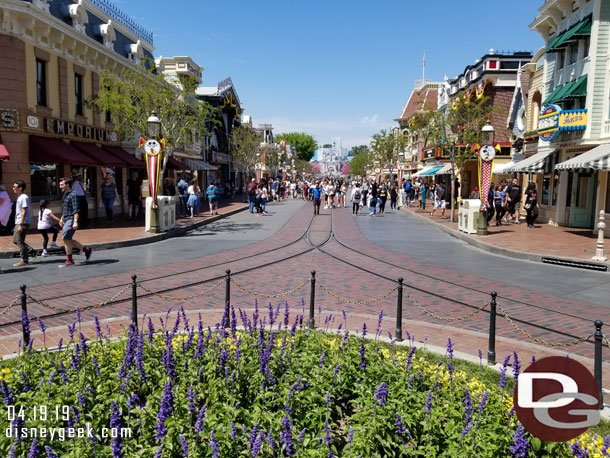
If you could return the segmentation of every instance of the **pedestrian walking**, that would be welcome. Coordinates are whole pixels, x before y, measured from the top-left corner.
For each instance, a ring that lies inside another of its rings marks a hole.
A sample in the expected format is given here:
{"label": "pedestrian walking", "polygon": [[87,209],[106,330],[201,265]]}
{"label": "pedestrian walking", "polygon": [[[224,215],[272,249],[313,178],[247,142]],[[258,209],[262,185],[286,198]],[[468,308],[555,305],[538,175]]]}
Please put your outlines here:
{"label": "pedestrian walking", "polygon": [[210,215],[218,215],[218,190],[213,181],[208,187],[206,191],[206,195],[208,199],[210,211]]}
{"label": "pedestrian walking", "polygon": [[494,192],[494,198],[493,202],[495,207],[496,215],[496,226],[502,226],[502,219],[504,215],[505,211],[504,202],[504,194],[502,191],[503,187],[502,184],[498,184]]}
{"label": "pedestrian walking", "polygon": [[119,200],[119,197],[116,185],[113,181],[113,177],[110,175],[106,175],[103,182],[100,186],[100,191],[99,198],[105,210],[107,224],[111,224],[113,221],[113,208],[115,200]]}
{"label": "pedestrian walking", "polygon": [[53,222],[59,223],[60,219],[56,216],[53,213],[48,207],[49,202],[43,198],[40,202],[40,208],[37,227],[43,237],[43,247],[42,256],[44,257],[48,256],[48,251],[49,233],[52,234],[51,248],[59,248],[56,243],[58,235],[58,231]]}
{"label": "pedestrian walking", "polygon": [[67,257],[65,262],[58,267],[62,268],[74,265],[73,256],[74,247],[84,253],[87,261],[89,260],[92,252],[92,248],[84,246],[79,242],[73,238],[77,229],[78,229],[80,216],[79,211],[79,201],[76,195],[71,188],[72,180],[68,178],[62,178],[59,183],[60,190],[64,193],[62,199],[62,216],[60,219],[59,224],[62,229],[62,236]]}
{"label": "pedestrian walking", "polygon": [[319,215],[319,212],[321,204],[322,189],[320,188],[320,184],[318,181],[312,189],[312,194],[314,210],[314,215]]}
{"label": "pedestrian walking", "polygon": [[177,186],[179,196],[180,200],[180,217],[185,217],[187,213],[188,189],[188,184],[185,180],[184,176],[181,175],[179,180],[176,186]]}
{"label": "pedestrian walking", "polygon": [[507,196],[508,214],[510,219],[514,221],[515,224],[520,224],[519,217],[521,194],[521,188],[518,183],[518,179],[514,178],[511,185],[508,186],[507,191]]}
{"label": "pedestrian walking", "polygon": [[488,190],[487,199],[488,204],[487,207],[487,212],[486,218],[488,226],[493,217],[495,213],[494,206],[494,183],[490,183],[490,186]]}
{"label": "pedestrian walking", "polygon": [[391,185],[389,193],[390,195],[391,206],[391,210],[396,210],[397,208],[398,192],[395,185]]}
{"label": "pedestrian walking", "polygon": [[351,195],[352,209],[352,214],[353,214],[357,215],[359,211],[361,202],[362,200],[362,191],[358,183],[356,183],[354,189],[353,187]]}
{"label": "pedestrian walking", "polygon": [[378,191],[377,184],[373,182],[372,188],[371,186],[369,205],[370,216],[374,217],[376,216],[377,196]]}
{"label": "pedestrian walking", "polygon": [[131,178],[126,181],[128,201],[129,208],[128,212],[128,216],[127,220],[135,220],[138,216],[141,204],[141,189],[143,180],[142,179],[137,171],[132,171]]}
{"label": "pedestrian walking", "polygon": [[388,196],[388,192],[386,184],[382,184],[379,190],[379,194],[378,198],[379,204],[379,212],[380,214],[384,214],[385,210],[385,206],[387,201]]}
{"label": "pedestrian walking", "polygon": [[425,212],[426,208],[426,195],[427,189],[425,184],[426,183],[422,181],[419,188],[420,198],[420,208],[424,210]]}
{"label": "pedestrian walking", "polygon": [[256,200],[256,190],[257,186],[254,178],[252,178],[246,189],[247,195],[248,195],[249,209],[249,213],[253,213],[254,208]]}
{"label": "pedestrian walking", "polygon": [[196,179],[193,179],[187,191],[188,195],[187,207],[190,209],[190,217],[200,217],[200,200],[199,195],[201,191],[199,187]]}
{"label": "pedestrian walking", "polygon": [[524,204],[524,208],[526,211],[526,216],[527,228],[535,228],[534,224],[537,218],[539,213],[538,209],[537,196],[536,184],[534,182],[530,182],[527,187],[525,193],[526,199]]}
{"label": "pedestrian walking", "polygon": [[266,208],[266,204],[268,200],[269,197],[268,192],[266,186],[262,186],[261,188],[260,201],[260,205],[262,212],[263,215],[265,215]]}
{"label": "pedestrian walking", "polygon": [[13,265],[15,267],[21,267],[29,265],[29,256],[34,260],[38,253],[25,242],[27,233],[31,220],[31,212],[29,195],[25,194],[26,186],[25,182],[21,180],[17,180],[13,185],[13,191],[17,196],[16,205],[15,222],[13,242],[19,248],[21,260]]}
{"label": "pedestrian walking", "polygon": [[441,210],[441,217],[444,218],[445,216],[446,205],[445,194],[446,194],[443,182],[439,182],[439,184],[435,187],[433,192],[434,198],[434,206],[432,212],[430,213],[430,217],[434,217],[433,216],[435,212],[439,207]]}
{"label": "pedestrian walking", "polygon": [[341,202],[339,202],[340,204],[342,203],[344,209],[346,206],[346,200],[347,188],[347,184],[344,180],[340,185],[341,195]]}
{"label": "pedestrian walking", "polygon": [[86,190],[85,186],[82,181],[82,175],[79,173],[77,173],[72,176],[73,182],[72,190],[76,195],[79,201],[79,207],[81,211],[80,227],[82,228],[88,226],[88,203],[86,194]]}

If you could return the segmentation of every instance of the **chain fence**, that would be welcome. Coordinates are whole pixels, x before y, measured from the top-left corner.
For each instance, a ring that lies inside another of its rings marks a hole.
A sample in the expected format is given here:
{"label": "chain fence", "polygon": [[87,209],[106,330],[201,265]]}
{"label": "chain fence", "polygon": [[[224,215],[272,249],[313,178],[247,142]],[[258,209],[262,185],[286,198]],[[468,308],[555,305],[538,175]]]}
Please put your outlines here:
{"label": "chain fence", "polygon": [[486,303],[472,311],[467,314],[461,316],[455,317],[444,317],[434,313],[428,310],[420,304],[418,303],[416,299],[407,292],[406,296],[409,301],[421,310],[427,315],[440,320],[448,322],[455,322],[465,320],[486,309],[489,305],[489,303]]}
{"label": "chain fence", "polygon": [[311,280],[307,280],[298,286],[290,290],[283,292],[275,294],[266,294],[255,291],[248,288],[238,283],[231,277],[231,282],[238,288],[250,294],[254,295],[258,297],[269,298],[276,298],[290,295],[300,290],[306,286]]}
{"label": "chain fence", "polygon": [[344,302],[354,305],[367,305],[379,302],[384,299],[391,295],[391,294],[397,290],[397,287],[394,287],[387,292],[383,295],[369,300],[361,301],[355,301],[338,295],[329,290],[322,282],[317,282],[321,289],[331,296]]}
{"label": "chain fence", "polygon": [[19,303],[20,299],[19,295],[18,297],[17,295],[16,298],[9,304],[3,307],[3,308],[0,312],[0,316],[2,316],[7,313],[10,309]]}
{"label": "chain fence", "polygon": [[[100,308],[114,301],[123,294],[125,293],[125,291],[131,287],[131,285],[127,285],[117,293],[113,296],[105,301],[97,304],[86,306],[79,308],[80,312]],[[71,309],[55,306],[39,300],[28,294],[27,297],[33,302],[43,307],[63,313],[76,311],[73,309]]]}
{"label": "chain fence", "polygon": [[210,292],[222,284],[224,280],[220,280],[214,284],[210,287],[196,294],[190,295],[191,296],[176,297],[153,291],[147,288],[140,284],[138,286],[143,290],[148,293],[167,300],[172,301],[183,301],[193,299],[204,295]]}
{"label": "chain fence", "polygon": [[533,336],[523,329],[513,320],[510,317],[507,313],[502,307],[498,305],[497,307],[501,313],[506,319],[516,330],[529,339],[541,345],[553,348],[558,348],[574,346],[587,341],[594,335],[592,334],[585,337],[578,338],[568,342],[559,343],[549,342],[539,338]]}

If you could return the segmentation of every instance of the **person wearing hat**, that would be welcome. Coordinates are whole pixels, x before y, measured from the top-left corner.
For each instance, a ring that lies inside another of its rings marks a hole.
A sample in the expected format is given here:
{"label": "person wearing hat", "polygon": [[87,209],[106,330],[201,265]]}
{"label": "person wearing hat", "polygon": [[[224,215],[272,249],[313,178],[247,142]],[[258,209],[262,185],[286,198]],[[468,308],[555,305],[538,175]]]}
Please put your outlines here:
{"label": "person wearing hat", "polygon": [[72,178],[73,182],[72,186],[72,190],[78,198],[81,217],[79,221],[79,224],[81,228],[86,226],[88,222],[88,204],[87,200],[85,187],[82,182],[82,174],[77,172],[73,174]]}
{"label": "person wearing hat", "polygon": [[141,188],[143,180],[142,179],[137,171],[133,171],[131,174],[131,178],[126,181],[128,199],[129,209],[128,216],[127,220],[134,220],[138,217],[139,211],[141,204]]}

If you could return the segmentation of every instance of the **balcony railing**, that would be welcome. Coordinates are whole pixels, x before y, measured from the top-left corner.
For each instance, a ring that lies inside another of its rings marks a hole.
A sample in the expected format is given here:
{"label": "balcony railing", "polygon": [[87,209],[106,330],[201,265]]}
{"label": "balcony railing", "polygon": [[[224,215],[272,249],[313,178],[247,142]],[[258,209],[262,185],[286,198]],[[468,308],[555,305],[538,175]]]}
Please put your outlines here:
{"label": "balcony railing", "polygon": [[139,25],[131,18],[108,0],[89,0],[92,4],[110,16],[129,30],[149,43],[153,45],[153,33]]}

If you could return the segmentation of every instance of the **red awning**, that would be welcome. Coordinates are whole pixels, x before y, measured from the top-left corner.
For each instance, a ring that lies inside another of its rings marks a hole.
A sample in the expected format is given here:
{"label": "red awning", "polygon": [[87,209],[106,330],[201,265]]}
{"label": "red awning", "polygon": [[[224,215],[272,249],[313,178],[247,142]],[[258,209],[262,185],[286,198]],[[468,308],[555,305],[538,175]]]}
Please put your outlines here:
{"label": "red awning", "polygon": [[96,160],[100,165],[108,167],[123,166],[128,166],[127,162],[123,160],[118,158],[110,153],[92,143],[86,143],[82,142],[72,141],[71,145],[75,147],[92,159]]}
{"label": "red awning", "polygon": [[167,168],[169,168],[177,170],[190,170],[189,166],[186,165],[178,161],[172,157],[169,157],[167,164]]}
{"label": "red awning", "polygon": [[102,148],[109,153],[121,160],[125,161],[129,167],[142,169],[147,168],[143,160],[138,159],[123,149],[119,147],[112,146],[108,146],[104,145]]}
{"label": "red awning", "polygon": [[0,160],[8,160],[10,155],[4,144],[0,143]]}
{"label": "red awning", "polygon": [[29,160],[31,163],[44,164],[66,164],[86,166],[96,166],[100,164],[83,153],[74,147],[65,142],[60,139],[42,137],[31,135],[29,137]]}

